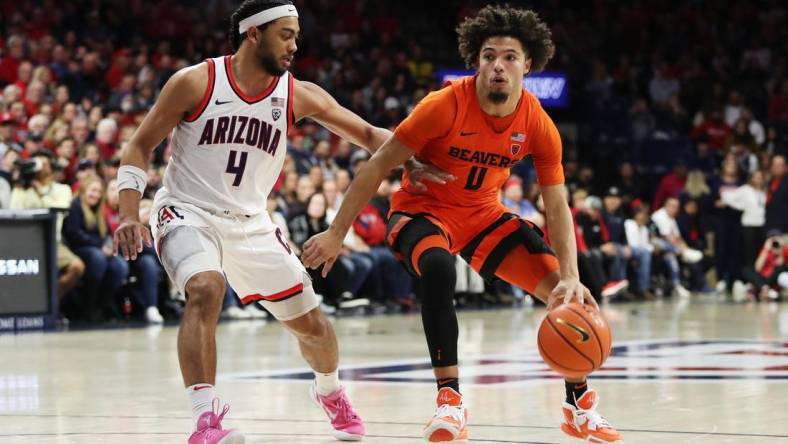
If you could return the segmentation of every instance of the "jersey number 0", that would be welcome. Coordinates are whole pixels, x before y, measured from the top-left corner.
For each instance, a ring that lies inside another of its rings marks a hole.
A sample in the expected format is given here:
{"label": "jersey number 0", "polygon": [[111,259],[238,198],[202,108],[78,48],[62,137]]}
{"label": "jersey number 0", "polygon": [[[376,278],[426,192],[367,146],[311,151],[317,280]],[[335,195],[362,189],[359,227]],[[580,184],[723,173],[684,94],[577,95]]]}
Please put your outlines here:
{"label": "jersey number 0", "polygon": [[467,190],[475,191],[480,189],[482,185],[488,169],[483,167],[472,166],[471,168],[464,188]]}

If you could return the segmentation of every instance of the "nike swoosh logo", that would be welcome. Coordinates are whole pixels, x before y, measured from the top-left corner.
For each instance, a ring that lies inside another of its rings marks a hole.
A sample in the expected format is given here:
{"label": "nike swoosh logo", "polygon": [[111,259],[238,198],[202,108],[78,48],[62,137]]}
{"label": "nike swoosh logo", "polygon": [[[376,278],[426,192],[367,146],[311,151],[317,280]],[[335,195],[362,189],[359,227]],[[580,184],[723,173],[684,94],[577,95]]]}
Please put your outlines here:
{"label": "nike swoosh logo", "polygon": [[590,338],[590,336],[584,329],[566,321],[559,317],[556,321],[560,324],[565,325],[570,328],[574,330],[579,334],[580,334],[580,338],[575,342],[580,343],[587,342]]}
{"label": "nike swoosh logo", "polygon": [[288,9],[288,12],[293,12],[296,10],[294,9]]}
{"label": "nike swoosh logo", "polygon": [[216,98],[215,105],[221,105],[229,103],[232,103],[232,101],[220,101],[217,99]]}
{"label": "nike swoosh logo", "polygon": [[467,136],[477,134],[476,132],[460,132],[459,136]]}
{"label": "nike swoosh logo", "polygon": [[210,386],[200,386],[198,387],[194,387],[193,391],[197,391],[205,389],[210,388]]}

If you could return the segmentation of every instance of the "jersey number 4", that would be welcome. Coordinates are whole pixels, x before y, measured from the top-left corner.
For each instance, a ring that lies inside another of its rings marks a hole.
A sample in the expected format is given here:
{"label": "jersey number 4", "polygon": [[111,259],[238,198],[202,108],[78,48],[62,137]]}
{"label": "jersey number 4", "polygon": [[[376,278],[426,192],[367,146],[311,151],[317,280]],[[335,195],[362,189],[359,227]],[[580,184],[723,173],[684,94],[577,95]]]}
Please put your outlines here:
{"label": "jersey number 4", "polygon": [[480,189],[482,185],[488,169],[483,167],[472,166],[470,170],[467,179],[464,189],[468,190],[475,191]]}
{"label": "jersey number 4", "polygon": [[235,174],[235,177],[233,181],[232,185],[236,187],[240,185],[245,169],[247,161],[248,156],[248,152],[240,152],[240,157],[241,158],[237,159],[238,152],[234,150],[231,150],[229,155],[226,173]]}

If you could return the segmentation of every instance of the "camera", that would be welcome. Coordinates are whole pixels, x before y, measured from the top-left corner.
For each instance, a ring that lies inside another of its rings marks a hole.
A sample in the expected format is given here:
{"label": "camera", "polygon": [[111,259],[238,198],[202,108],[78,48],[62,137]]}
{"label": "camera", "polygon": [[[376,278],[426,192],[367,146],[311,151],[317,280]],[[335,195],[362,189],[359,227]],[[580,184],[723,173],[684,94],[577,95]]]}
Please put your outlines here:
{"label": "camera", "polygon": [[19,179],[24,189],[30,188],[38,173],[43,167],[43,161],[39,158],[34,158],[30,159],[20,159],[15,161],[14,164],[19,170]]}
{"label": "camera", "polygon": [[779,241],[775,240],[773,240],[771,244],[771,247],[774,249],[779,249],[781,248],[781,244]]}

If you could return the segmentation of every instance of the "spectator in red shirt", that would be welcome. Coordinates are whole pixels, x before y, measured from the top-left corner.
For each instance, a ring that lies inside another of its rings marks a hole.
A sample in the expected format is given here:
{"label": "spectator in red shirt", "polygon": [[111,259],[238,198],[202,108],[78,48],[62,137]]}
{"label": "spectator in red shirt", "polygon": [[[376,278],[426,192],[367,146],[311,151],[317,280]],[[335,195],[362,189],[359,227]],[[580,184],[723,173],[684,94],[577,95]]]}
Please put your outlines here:
{"label": "spectator in red shirt", "polygon": [[87,141],[90,135],[89,123],[87,119],[83,117],[75,117],[71,123],[71,135],[75,140],[78,146],[83,146]]}
{"label": "spectator in red shirt", "polygon": [[572,212],[578,251],[578,263],[582,280],[588,284],[590,290],[595,297],[611,297],[629,286],[626,280],[615,281],[611,280],[605,270],[605,253],[601,247],[616,255],[615,247],[610,244],[607,229],[596,207],[601,205],[598,197],[588,196],[586,191],[581,189],[573,193],[572,198],[573,207]]}
{"label": "spectator in red shirt", "polygon": [[55,151],[56,158],[55,162],[62,171],[64,179],[64,183],[72,183],[75,179],[75,171],[78,159],[76,155],[77,153],[75,142],[73,138],[69,137],[63,137],[57,144]]}
{"label": "spectator in red shirt", "polygon": [[662,207],[665,200],[669,197],[674,197],[678,198],[680,194],[684,189],[687,181],[687,164],[682,160],[678,160],[674,165],[672,173],[669,174],[663,177],[658,186],[652,205],[652,211],[655,211]]}
{"label": "spectator in red shirt", "polygon": [[104,77],[104,82],[112,89],[118,87],[121,82],[121,80],[128,71],[131,64],[130,51],[128,48],[124,48],[117,51],[113,56],[111,65]]}
{"label": "spectator in red shirt", "polygon": [[34,81],[29,84],[25,95],[24,102],[27,115],[31,116],[38,113],[45,94],[45,87],[43,83],[39,81]]}
{"label": "spectator in red shirt", "polygon": [[769,99],[768,108],[768,116],[770,123],[775,124],[788,125],[788,80],[784,80],[781,86],[780,93],[774,92]]}
{"label": "spectator in red shirt", "polygon": [[[14,122],[16,127],[21,130],[27,130],[28,118],[25,108],[24,103],[20,101],[15,101],[9,106],[8,110]],[[25,136],[25,134],[19,136]]]}
{"label": "spectator in red shirt", "polygon": [[24,56],[24,40],[19,35],[12,35],[7,42],[7,48],[8,50],[2,58],[0,58],[0,80],[4,83],[15,83],[18,77],[18,70]]}
{"label": "spectator in red shirt", "polygon": [[411,293],[412,281],[408,273],[385,244],[387,222],[376,206],[369,202],[360,212],[353,224],[353,229],[369,248],[368,254],[373,260],[372,280],[373,296],[378,303],[395,302],[404,307],[411,306]]}
{"label": "spectator in red shirt", "polygon": [[13,83],[21,90],[22,97],[26,97],[27,88],[32,78],[33,66],[31,62],[25,60],[20,62],[17,71],[16,81]]}
{"label": "spectator in red shirt", "polygon": [[707,119],[692,130],[691,137],[694,140],[698,140],[704,137],[708,140],[710,147],[716,150],[722,150],[726,147],[729,138],[732,132],[732,128],[723,121],[723,114],[721,109],[715,107],[710,113]]}
{"label": "spectator in red shirt", "polygon": [[766,192],[767,193],[766,204],[766,214],[765,229],[779,230],[781,232],[788,232],[788,181],[786,178],[786,159],[781,154],[773,157],[770,170],[771,176]]}

